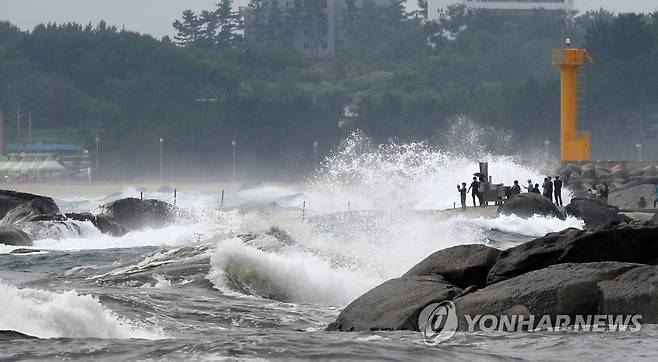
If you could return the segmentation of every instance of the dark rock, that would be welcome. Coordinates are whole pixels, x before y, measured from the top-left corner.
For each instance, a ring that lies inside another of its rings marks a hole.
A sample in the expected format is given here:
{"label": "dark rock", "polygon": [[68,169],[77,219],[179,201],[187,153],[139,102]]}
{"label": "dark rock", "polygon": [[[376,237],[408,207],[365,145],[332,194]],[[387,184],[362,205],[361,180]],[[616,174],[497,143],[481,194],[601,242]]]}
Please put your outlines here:
{"label": "dark rock", "polygon": [[41,250],[37,249],[15,249],[10,252],[10,254],[19,254],[17,255],[25,254],[29,254],[41,252]]}
{"label": "dark rock", "polygon": [[658,323],[658,267],[652,266],[644,266],[632,270],[620,276],[613,280],[600,282],[598,285],[599,289],[599,309],[598,314],[605,315],[642,315],[642,323],[649,324],[654,324]]}
{"label": "dark rock", "polygon": [[12,330],[0,330],[0,340],[6,341],[9,340],[31,339],[38,339],[38,337],[31,336],[26,334],[22,333]]}
{"label": "dark rock", "polygon": [[655,223],[653,224],[658,224],[658,213],[656,214],[654,214],[653,218],[652,216],[651,222]]}
{"label": "dark rock", "polygon": [[437,274],[442,276],[450,283],[461,288],[466,288],[470,286],[484,287],[486,283],[487,274],[499,255],[500,250],[483,245],[462,245],[438,251],[434,253],[416,265],[402,276],[406,277],[428,276]]}
{"label": "dark rock", "polygon": [[13,191],[7,190],[0,190],[0,219],[4,218],[7,213],[15,208],[19,205],[32,200],[41,198],[48,199],[54,204],[54,201],[50,198],[32,194]]}
{"label": "dark rock", "polygon": [[423,308],[432,303],[449,300],[461,293],[461,289],[454,287],[437,274],[432,276],[410,277],[404,277],[390,280],[372,289],[352,302],[341,312],[336,321],[328,326],[327,330],[334,331],[396,330],[418,330],[418,318]]}
{"label": "dark rock", "polygon": [[7,224],[12,224],[20,222],[41,221],[61,221],[65,219],[58,207],[52,198],[30,194],[4,190],[0,190],[0,214],[2,219],[0,223]]}
{"label": "dark rock", "polygon": [[552,233],[545,236],[501,252],[496,262],[491,269],[487,278],[487,284],[490,285],[532,271],[545,268],[557,264],[573,262],[578,263],[611,261],[633,263],[645,263],[658,257],[658,244],[656,236],[658,232],[658,226],[651,223],[644,223],[634,222],[632,223],[613,224],[595,231],[585,231],[571,228],[557,233]]}
{"label": "dark rock", "polygon": [[573,317],[577,315],[593,315],[597,313],[599,297],[597,283],[602,281],[611,280],[628,271],[641,266],[637,264],[609,262],[587,263],[580,264],[572,263],[555,265],[548,268],[527,273],[487,287],[454,300],[459,320],[459,330],[466,330],[467,324],[464,316],[487,315],[501,316],[516,314],[542,316],[568,315]]}
{"label": "dark rock", "polygon": [[72,220],[84,222],[91,222],[101,233],[106,234],[111,236],[120,237],[126,235],[128,232],[128,230],[122,226],[112,220],[112,218],[104,214],[94,215],[90,213],[67,213],[66,217]]}
{"label": "dark rock", "polygon": [[542,195],[533,193],[524,193],[513,196],[498,208],[498,214],[503,215],[514,215],[525,218],[529,218],[535,215],[563,218],[562,214],[554,204],[547,198]]}
{"label": "dark rock", "polygon": [[0,227],[0,244],[12,246],[32,246],[33,244],[31,239],[26,233],[21,230],[9,227]]}
{"label": "dark rock", "polygon": [[109,203],[104,206],[105,212],[105,217],[122,226],[130,231],[139,230],[145,228],[158,228],[163,227],[174,221],[176,213],[174,206],[165,202],[151,199],[143,200],[135,198],[126,198]]}
{"label": "dark rock", "polygon": [[565,208],[566,214],[582,219],[585,223],[587,228],[591,230],[599,228],[614,222],[630,221],[631,219],[623,215],[619,214],[619,208],[605,204],[601,202],[582,198],[574,198]]}

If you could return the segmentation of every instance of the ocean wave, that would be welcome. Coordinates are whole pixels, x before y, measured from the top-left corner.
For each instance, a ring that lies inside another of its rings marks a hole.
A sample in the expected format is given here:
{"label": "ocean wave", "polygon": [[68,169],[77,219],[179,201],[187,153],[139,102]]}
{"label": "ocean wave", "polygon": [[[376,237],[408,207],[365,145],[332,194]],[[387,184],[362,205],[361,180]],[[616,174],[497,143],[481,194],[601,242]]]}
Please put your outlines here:
{"label": "ocean wave", "polygon": [[211,259],[212,270],[207,277],[217,289],[229,293],[236,291],[245,294],[286,302],[308,302],[335,305],[345,304],[357,296],[363,291],[375,285],[378,280],[346,268],[337,268],[328,260],[317,255],[301,251],[289,251],[281,253],[274,253],[261,250],[238,239],[221,242]]}
{"label": "ocean wave", "polygon": [[54,292],[42,290],[16,287],[0,283],[0,302],[3,307],[0,311],[0,330],[12,330],[32,336],[43,338],[105,338],[128,339],[161,339],[166,337],[160,332],[154,331],[153,326],[140,326],[136,323],[118,317],[113,312],[102,306],[98,300],[90,295],[80,295],[76,291]]}

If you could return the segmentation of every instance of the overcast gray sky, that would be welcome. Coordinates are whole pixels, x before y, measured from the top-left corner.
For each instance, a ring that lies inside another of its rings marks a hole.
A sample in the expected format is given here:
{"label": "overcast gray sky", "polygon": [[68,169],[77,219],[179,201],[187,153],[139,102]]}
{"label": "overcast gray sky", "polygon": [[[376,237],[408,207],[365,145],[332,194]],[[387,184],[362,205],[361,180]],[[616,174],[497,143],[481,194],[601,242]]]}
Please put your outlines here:
{"label": "overcast gray sky", "polygon": [[[90,22],[96,23],[102,19],[111,24],[131,30],[154,35],[156,37],[173,34],[172,23],[186,9],[210,9],[219,0],[0,0],[0,20],[7,20],[25,30],[31,29],[37,24],[47,22],[65,22],[72,21],[85,24]],[[576,0],[576,7],[580,10],[595,10],[602,7],[614,11],[651,11],[658,10],[658,0]],[[241,6],[246,4],[249,0],[235,0],[236,6]],[[416,4],[415,0],[410,2]]]}

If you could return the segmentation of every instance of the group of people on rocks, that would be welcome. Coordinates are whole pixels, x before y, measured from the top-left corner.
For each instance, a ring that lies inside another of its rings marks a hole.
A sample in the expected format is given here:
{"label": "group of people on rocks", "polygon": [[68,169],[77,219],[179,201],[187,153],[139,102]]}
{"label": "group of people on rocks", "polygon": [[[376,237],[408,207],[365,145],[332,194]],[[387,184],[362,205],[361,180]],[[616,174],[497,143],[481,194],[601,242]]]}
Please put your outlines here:
{"label": "group of people on rocks", "polygon": [[[540,184],[533,184],[532,180],[528,179],[528,185],[523,187],[527,192],[541,194],[546,197],[559,206],[563,206],[562,193],[563,182],[561,181],[559,176],[555,176],[555,181],[550,177],[545,178],[540,190]],[[483,178],[474,177],[471,184],[467,189],[467,185],[464,181],[461,185],[457,185],[457,188],[460,193],[461,199],[461,204],[462,208],[466,208],[466,201],[468,192],[470,191],[473,199],[473,206],[477,207],[476,200],[479,201],[479,206],[483,207],[487,204],[484,200],[484,194],[486,183]],[[521,187],[518,180],[515,180],[513,185],[510,189],[511,196],[522,193]],[[608,193],[607,185],[605,185],[605,197],[606,203]]]}
{"label": "group of people on rocks", "polygon": [[603,183],[601,187],[597,187],[596,185],[589,189],[587,195],[588,199],[595,201],[599,201],[605,204],[609,203],[608,202],[609,194],[609,187],[607,183]]}
{"label": "group of people on rocks", "polygon": [[[524,186],[528,193],[532,193],[541,194],[549,199],[553,202],[558,206],[563,206],[562,194],[563,182],[561,181],[559,176],[555,176],[554,181],[552,177],[549,176],[544,178],[544,182],[541,186],[541,191],[540,189],[540,185],[537,183],[533,185],[532,179],[528,179],[528,186]],[[514,185],[512,188],[512,194],[514,194]],[[515,181],[515,185],[517,185],[519,181]]]}
{"label": "group of people on rocks", "polygon": [[466,204],[467,196],[468,192],[471,192],[473,202],[473,206],[476,207],[478,202],[480,207],[484,207],[487,205],[484,199],[484,194],[486,187],[486,183],[483,177],[478,178],[473,176],[473,180],[468,188],[466,183],[464,181],[461,185],[457,185],[457,188],[460,193],[461,201],[462,208],[466,208]]}

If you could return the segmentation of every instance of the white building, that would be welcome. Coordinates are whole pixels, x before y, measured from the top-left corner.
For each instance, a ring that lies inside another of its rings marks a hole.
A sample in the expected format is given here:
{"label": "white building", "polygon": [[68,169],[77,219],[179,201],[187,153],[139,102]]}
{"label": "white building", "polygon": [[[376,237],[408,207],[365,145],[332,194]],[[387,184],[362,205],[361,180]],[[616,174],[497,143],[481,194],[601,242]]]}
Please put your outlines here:
{"label": "white building", "polygon": [[480,9],[505,10],[529,10],[538,9],[555,10],[572,11],[574,8],[574,0],[428,0],[428,11],[429,19],[433,20],[438,18],[441,11],[451,5],[460,4],[464,4],[467,8]]}

